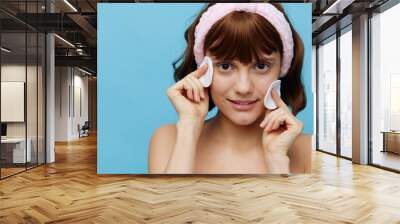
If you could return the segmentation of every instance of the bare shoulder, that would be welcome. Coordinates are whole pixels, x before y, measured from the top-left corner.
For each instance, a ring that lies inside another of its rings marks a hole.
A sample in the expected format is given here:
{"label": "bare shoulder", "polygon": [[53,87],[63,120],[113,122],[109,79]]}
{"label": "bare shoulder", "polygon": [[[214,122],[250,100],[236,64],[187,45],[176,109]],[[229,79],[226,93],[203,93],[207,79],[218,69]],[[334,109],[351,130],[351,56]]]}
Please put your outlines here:
{"label": "bare shoulder", "polygon": [[163,173],[166,167],[171,153],[175,144],[176,138],[176,124],[166,124],[168,125],[163,125],[155,130],[150,140],[149,147],[148,166],[149,168],[148,173]]}

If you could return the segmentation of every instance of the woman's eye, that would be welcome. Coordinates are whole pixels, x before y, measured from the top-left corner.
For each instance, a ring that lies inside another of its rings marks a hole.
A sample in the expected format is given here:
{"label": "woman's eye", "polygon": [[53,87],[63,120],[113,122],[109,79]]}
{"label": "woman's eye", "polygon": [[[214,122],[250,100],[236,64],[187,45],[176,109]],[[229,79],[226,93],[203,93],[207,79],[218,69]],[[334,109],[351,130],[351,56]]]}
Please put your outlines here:
{"label": "woman's eye", "polygon": [[231,64],[226,62],[222,62],[221,64],[220,62],[218,67],[223,71],[227,71],[231,69],[232,69],[232,65]]}
{"label": "woman's eye", "polygon": [[265,63],[257,63],[256,66],[257,71],[258,70],[265,71],[269,68],[269,65]]}

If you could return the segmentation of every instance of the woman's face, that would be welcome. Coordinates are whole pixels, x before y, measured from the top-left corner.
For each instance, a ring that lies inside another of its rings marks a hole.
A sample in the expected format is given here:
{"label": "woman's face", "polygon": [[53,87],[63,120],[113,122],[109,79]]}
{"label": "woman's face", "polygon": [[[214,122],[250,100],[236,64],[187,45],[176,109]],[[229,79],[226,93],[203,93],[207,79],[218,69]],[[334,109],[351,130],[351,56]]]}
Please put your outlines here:
{"label": "woman's face", "polygon": [[246,65],[237,60],[233,61],[228,61],[214,57],[207,52],[206,55],[211,57],[213,63],[214,73],[212,85],[210,86],[210,90],[213,101],[220,111],[233,122],[238,125],[249,125],[265,114],[265,108],[263,104],[263,101],[267,91],[272,82],[278,79],[281,65],[280,52],[275,52],[269,55],[264,55],[261,61],[254,61]]}

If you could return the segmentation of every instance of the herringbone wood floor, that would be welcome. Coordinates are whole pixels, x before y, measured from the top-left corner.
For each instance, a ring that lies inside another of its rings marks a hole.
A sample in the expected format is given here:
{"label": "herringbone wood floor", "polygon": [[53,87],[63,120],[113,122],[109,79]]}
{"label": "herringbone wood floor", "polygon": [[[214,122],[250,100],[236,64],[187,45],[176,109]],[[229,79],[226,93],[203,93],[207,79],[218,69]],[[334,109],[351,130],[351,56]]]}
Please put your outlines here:
{"label": "herringbone wood floor", "polygon": [[93,136],[79,141],[56,145],[56,163],[39,167],[24,173],[0,181],[0,223],[173,223],[374,223],[400,223],[400,175],[368,166],[351,165],[351,162],[318,152],[313,153],[313,173],[306,175],[296,175],[288,177],[270,176],[178,176],[96,175],[96,140]]}

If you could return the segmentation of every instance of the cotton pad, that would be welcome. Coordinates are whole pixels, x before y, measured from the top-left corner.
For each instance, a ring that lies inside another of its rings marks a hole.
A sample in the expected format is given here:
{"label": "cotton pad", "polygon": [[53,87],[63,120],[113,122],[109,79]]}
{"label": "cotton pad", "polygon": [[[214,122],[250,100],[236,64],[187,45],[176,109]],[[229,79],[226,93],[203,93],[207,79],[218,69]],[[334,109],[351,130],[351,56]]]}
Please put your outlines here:
{"label": "cotton pad", "polygon": [[274,80],[276,81],[272,82],[268,90],[264,99],[264,106],[269,109],[272,110],[276,109],[277,107],[277,106],[272,98],[272,90],[274,90],[278,93],[279,97],[281,95],[280,90],[281,84],[281,80]]}
{"label": "cotton pad", "polygon": [[204,87],[209,87],[211,85],[213,77],[213,66],[211,58],[207,56],[205,56],[202,62],[198,67],[200,67],[205,64],[209,65],[208,66],[208,68],[206,72],[203,76],[199,78],[199,80],[203,86]]}

